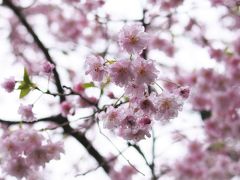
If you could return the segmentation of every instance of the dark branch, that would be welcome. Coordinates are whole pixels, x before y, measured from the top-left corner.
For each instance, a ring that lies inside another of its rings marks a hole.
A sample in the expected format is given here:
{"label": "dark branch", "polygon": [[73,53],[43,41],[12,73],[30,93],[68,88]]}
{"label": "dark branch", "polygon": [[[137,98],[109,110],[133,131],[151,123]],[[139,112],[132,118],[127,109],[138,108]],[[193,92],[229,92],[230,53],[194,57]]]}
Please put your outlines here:
{"label": "dark branch", "polygon": [[[27,30],[30,34],[36,43],[43,53],[47,60],[48,61],[56,66],[56,64],[51,57],[49,53],[47,48],[46,48],[42,42],[36,34],[30,24],[29,24],[21,11],[21,9],[14,5],[11,0],[3,0],[3,5],[4,5],[10,8],[18,18],[21,23]],[[64,93],[64,91],[62,87],[58,72],[57,72],[56,68],[54,68],[53,73],[57,89],[59,93]],[[64,96],[60,96],[60,100],[63,101],[65,100],[65,98]]]}

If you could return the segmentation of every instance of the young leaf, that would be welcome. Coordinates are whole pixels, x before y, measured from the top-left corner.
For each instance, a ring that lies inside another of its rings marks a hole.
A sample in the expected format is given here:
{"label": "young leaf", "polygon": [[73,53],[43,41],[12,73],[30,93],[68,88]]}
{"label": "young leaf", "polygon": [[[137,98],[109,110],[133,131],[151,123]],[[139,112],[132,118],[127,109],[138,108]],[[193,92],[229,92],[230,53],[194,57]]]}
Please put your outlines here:
{"label": "young leaf", "polygon": [[32,90],[29,88],[24,88],[26,89],[22,89],[20,92],[20,98],[22,98],[26,96],[27,94],[28,96],[28,93]]}
{"label": "young leaf", "polygon": [[88,88],[95,87],[94,83],[92,82],[88,83],[84,83],[83,86],[84,88]]}
{"label": "young leaf", "polygon": [[31,90],[37,87],[36,84],[33,83],[30,79],[27,71],[25,67],[24,72],[23,81],[21,81],[19,86],[18,89],[21,90],[20,93],[20,98],[22,98],[26,96]]}
{"label": "young leaf", "polygon": [[24,68],[24,74],[23,81],[27,84],[32,84],[31,80],[30,79],[26,68]]}

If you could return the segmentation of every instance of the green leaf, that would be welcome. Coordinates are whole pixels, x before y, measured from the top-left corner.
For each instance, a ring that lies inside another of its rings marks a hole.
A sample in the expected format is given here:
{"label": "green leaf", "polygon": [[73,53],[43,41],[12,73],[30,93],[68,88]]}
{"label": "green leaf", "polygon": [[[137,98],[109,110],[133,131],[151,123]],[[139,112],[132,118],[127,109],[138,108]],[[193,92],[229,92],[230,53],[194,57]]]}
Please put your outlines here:
{"label": "green leaf", "polygon": [[32,90],[29,88],[24,88],[26,89],[22,89],[20,92],[20,98],[22,98],[26,96],[27,94],[28,96],[28,93]]}
{"label": "green leaf", "polygon": [[84,88],[88,88],[95,87],[94,83],[92,82],[88,83],[84,83],[83,86]]}
{"label": "green leaf", "polygon": [[23,81],[22,80],[18,88],[19,90],[28,88],[29,86],[29,84],[27,84]]}
{"label": "green leaf", "polygon": [[31,80],[30,79],[26,68],[24,68],[24,74],[23,81],[28,84],[32,84]]}
{"label": "green leaf", "polygon": [[19,86],[18,89],[21,90],[20,93],[20,98],[22,98],[26,96],[31,90],[37,88],[36,84],[35,84],[31,81],[27,71],[26,68],[24,70],[23,81],[21,81]]}

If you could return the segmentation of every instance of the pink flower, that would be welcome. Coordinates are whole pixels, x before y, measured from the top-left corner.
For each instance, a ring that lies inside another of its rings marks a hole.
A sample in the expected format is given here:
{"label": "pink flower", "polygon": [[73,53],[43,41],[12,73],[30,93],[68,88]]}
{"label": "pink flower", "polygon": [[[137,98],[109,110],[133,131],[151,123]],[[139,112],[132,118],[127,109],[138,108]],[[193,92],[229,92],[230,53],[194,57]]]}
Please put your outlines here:
{"label": "pink flower", "polygon": [[48,161],[55,159],[55,160],[59,160],[60,158],[60,154],[63,153],[64,153],[63,142],[61,141],[54,143],[49,141],[47,145],[43,146],[46,150],[46,155],[48,159]]}
{"label": "pink flower", "polygon": [[125,86],[125,85],[129,84],[129,82],[133,80],[134,77],[132,67],[131,61],[125,60],[120,60],[111,65],[109,69],[109,73],[112,81],[117,85],[121,86]]}
{"label": "pink flower", "polygon": [[33,110],[32,112],[33,105],[24,105],[20,104],[18,111],[18,112],[21,116],[22,120],[28,122],[32,122],[37,120],[35,116],[34,115]]}
{"label": "pink flower", "polygon": [[33,166],[37,168],[40,166],[43,166],[44,168],[46,162],[47,163],[49,161],[47,157],[46,150],[44,146],[40,146],[38,147],[37,147],[31,151],[31,152],[28,156],[28,163]]}
{"label": "pink flower", "polygon": [[6,173],[10,175],[14,176],[19,179],[24,178],[22,177],[27,177],[31,172],[31,168],[30,170],[29,166],[24,158],[19,157],[16,159],[9,159],[6,164],[5,164],[3,168]]}
{"label": "pink flower", "polygon": [[128,83],[128,84],[125,89],[126,94],[129,96],[142,97],[144,94],[146,88],[144,84],[136,84],[138,83],[131,81],[133,82]]}
{"label": "pink flower", "polygon": [[58,160],[59,158],[60,160],[60,153],[62,153],[64,152],[63,145],[61,142],[54,143],[50,142],[48,144],[41,146],[37,147],[33,150],[31,152],[28,157],[28,162],[29,164],[34,166],[38,168],[40,166],[45,167],[45,164],[54,159]]}
{"label": "pink flower", "polygon": [[177,91],[176,93],[181,97],[184,99],[187,99],[189,97],[190,91],[189,87],[187,86],[184,86],[177,88],[176,92]]}
{"label": "pink flower", "polygon": [[46,74],[51,74],[53,70],[55,67],[55,65],[50,63],[47,61],[45,61],[42,65],[42,72]]}
{"label": "pink flower", "polygon": [[107,96],[111,99],[116,99],[116,98],[113,92],[108,92]]}
{"label": "pink flower", "polygon": [[11,92],[14,90],[15,86],[15,81],[14,77],[11,77],[7,79],[2,83],[2,86],[6,91],[10,93]]}
{"label": "pink flower", "polygon": [[127,51],[130,54],[141,54],[143,50],[144,49],[146,48],[149,40],[149,36],[148,34],[144,32],[144,27],[139,24],[135,24],[131,25],[125,25],[120,32],[119,37],[119,43],[122,49]]}
{"label": "pink flower", "polygon": [[151,37],[151,41],[149,46],[152,46],[149,48],[151,48],[163,51],[167,56],[171,57],[173,56],[175,52],[175,48],[172,43],[168,40],[160,38],[157,36],[152,38]]}
{"label": "pink flower", "polygon": [[176,8],[182,4],[184,0],[169,0],[161,2],[162,3],[161,6],[163,10],[168,10],[172,8]]}
{"label": "pink flower", "polygon": [[90,74],[93,80],[98,81],[102,81],[103,78],[106,72],[104,66],[104,59],[100,56],[88,56],[86,60],[87,70],[86,69],[86,74]]}
{"label": "pink flower", "polygon": [[138,112],[141,116],[150,115],[154,114],[156,112],[155,103],[156,99],[156,95],[154,92],[152,93],[148,96],[146,94],[141,96],[137,96],[133,97],[130,99],[129,100],[130,103],[132,108],[134,109],[134,111]]}
{"label": "pink flower", "polygon": [[140,118],[138,122],[141,127],[145,127],[151,124],[152,121],[149,117],[145,116],[142,118]]}
{"label": "pink flower", "polygon": [[100,115],[100,119],[102,119],[104,128],[112,129],[118,127],[120,124],[123,112],[122,113],[121,108],[114,108],[113,106],[109,106],[111,107],[108,107],[106,112]]}
{"label": "pink flower", "polygon": [[155,106],[157,110],[155,116],[155,118],[156,120],[165,121],[175,118],[178,114],[178,111],[182,110],[183,102],[181,99],[174,94],[166,93],[162,93],[162,94],[158,96],[155,102]]}
{"label": "pink flower", "polygon": [[150,95],[150,97],[146,98],[148,97],[145,97],[140,100],[139,100],[138,104],[140,109],[145,113],[143,114],[151,114],[155,112],[156,110],[155,106],[154,108],[154,102],[153,104],[154,99],[152,98],[155,96]]}
{"label": "pink flower", "polygon": [[62,102],[60,106],[61,108],[61,113],[63,117],[65,117],[70,114],[73,115],[74,113],[73,105],[69,102],[65,101],[63,102]]}
{"label": "pink flower", "polygon": [[80,94],[84,92],[85,91],[84,84],[82,83],[78,83],[74,85],[73,90],[75,92]]}
{"label": "pink flower", "polygon": [[85,108],[93,106],[97,104],[98,103],[98,99],[95,97],[94,96],[90,97],[85,94],[82,94],[82,97],[79,97],[77,101],[78,105],[82,108]]}
{"label": "pink flower", "polygon": [[149,133],[151,121],[150,119],[145,119],[145,120],[137,114],[131,109],[125,109],[123,114],[122,112],[122,118],[121,123],[118,129],[118,134],[122,137],[127,140],[140,141],[141,139],[145,139],[145,136],[150,137],[150,133]]}
{"label": "pink flower", "polygon": [[133,167],[125,165],[125,166],[122,167],[120,171],[117,171],[113,169],[114,170],[111,170],[110,174],[111,180],[132,180],[132,176],[137,173],[135,169]]}
{"label": "pink flower", "polygon": [[54,143],[50,141],[45,139],[42,135],[35,130],[30,128],[23,128],[25,129],[20,129],[10,132],[6,135],[1,137],[0,142],[1,150],[0,148],[1,158],[1,163],[4,166],[1,166],[8,175],[12,175],[19,179],[23,178],[30,179],[29,177],[38,170],[41,166],[44,167],[46,163],[54,159],[60,159],[60,153],[64,153],[62,142]]}
{"label": "pink flower", "polygon": [[209,53],[210,57],[218,61],[222,61],[224,58],[225,57],[224,52],[223,50],[219,49],[210,48]]}
{"label": "pink flower", "polygon": [[150,60],[146,60],[140,57],[133,61],[133,67],[135,76],[135,80],[137,84],[142,84],[144,83],[149,84],[153,82],[157,77],[157,72],[158,72],[153,63],[154,62]]}

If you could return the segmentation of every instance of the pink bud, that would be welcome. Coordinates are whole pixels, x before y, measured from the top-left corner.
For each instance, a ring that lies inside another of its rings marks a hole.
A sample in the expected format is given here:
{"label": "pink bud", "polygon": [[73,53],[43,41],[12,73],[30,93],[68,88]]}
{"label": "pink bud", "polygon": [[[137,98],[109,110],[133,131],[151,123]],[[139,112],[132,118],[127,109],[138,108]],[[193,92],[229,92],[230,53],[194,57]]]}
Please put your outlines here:
{"label": "pink bud", "polygon": [[48,63],[50,62],[45,61],[42,66],[42,71],[47,74],[53,73],[52,72],[55,67],[54,64]]}
{"label": "pink bud", "polygon": [[14,90],[15,86],[15,81],[14,77],[11,77],[7,79],[2,83],[2,86],[6,91],[10,93],[11,92]]}
{"label": "pink bud", "polygon": [[115,99],[116,98],[113,93],[114,92],[110,92],[106,95],[111,99]]}
{"label": "pink bud", "polygon": [[85,89],[83,85],[83,83],[77,83],[79,84],[75,84],[73,88],[74,92],[79,93],[79,94],[83,93]]}
{"label": "pink bud", "polygon": [[61,113],[63,117],[65,117],[69,114],[73,114],[75,112],[71,111],[73,110],[73,107],[71,103],[66,101],[65,101],[61,103]]}
{"label": "pink bud", "polygon": [[185,86],[186,87],[181,87],[179,90],[179,94],[182,98],[187,99],[189,97],[190,91],[189,87]]}

